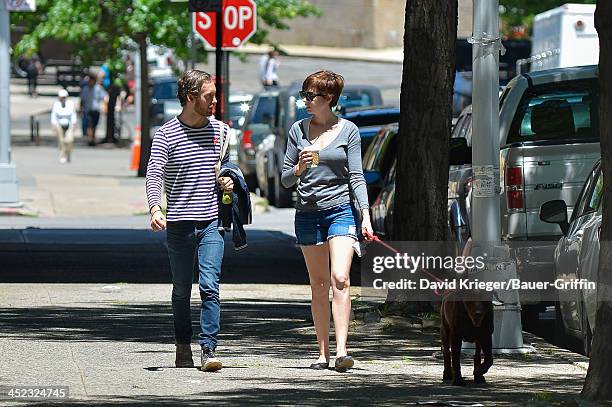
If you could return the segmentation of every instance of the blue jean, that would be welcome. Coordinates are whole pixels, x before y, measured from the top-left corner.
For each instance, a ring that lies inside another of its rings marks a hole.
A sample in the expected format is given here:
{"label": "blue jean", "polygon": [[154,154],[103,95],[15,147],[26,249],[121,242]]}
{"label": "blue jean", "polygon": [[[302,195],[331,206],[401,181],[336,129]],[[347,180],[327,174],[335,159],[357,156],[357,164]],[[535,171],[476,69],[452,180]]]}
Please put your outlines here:
{"label": "blue jean", "polygon": [[172,308],[173,312],[176,343],[189,344],[193,335],[190,307],[191,290],[193,281],[194,265],[196,257],[199,274],[199,287],[201,302],[199,343],[212,349],[216,348],[220,322],[219,282],[224,251],[224,231],[218,229],[219,221],[217,219],[210,221],[199,222],[191,221],[167,222],[167,239],[173,286],[172,295]]}

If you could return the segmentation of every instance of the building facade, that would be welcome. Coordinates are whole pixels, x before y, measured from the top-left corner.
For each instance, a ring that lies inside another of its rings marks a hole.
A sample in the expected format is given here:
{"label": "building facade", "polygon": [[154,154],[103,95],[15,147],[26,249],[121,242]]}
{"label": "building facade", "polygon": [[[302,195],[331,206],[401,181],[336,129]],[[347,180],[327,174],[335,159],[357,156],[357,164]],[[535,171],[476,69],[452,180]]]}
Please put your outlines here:
{"label": "building facade", "polygon": [[[309,1],[322,11],[322,17],[297,18],[289,22],[290,30],[270,30],[270,37],[271,41],[282,44],[338,47],[351,47],[370,48],[374,49],[403,46],[404,20],[406,0],[311,0]],[[472,35],[472,0],[459,0],[458,38],[466,38]]]}

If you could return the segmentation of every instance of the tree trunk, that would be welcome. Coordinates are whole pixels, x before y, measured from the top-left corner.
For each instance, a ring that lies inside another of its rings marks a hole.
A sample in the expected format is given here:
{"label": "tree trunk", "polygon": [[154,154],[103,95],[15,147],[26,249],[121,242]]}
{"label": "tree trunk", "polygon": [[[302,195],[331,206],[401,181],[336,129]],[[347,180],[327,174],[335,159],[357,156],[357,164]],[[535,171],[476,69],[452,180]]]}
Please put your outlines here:
{"label": "tree trunk", "polygon": [[151,148],[150,125],[150,98],[149,81],[147,57],[147,51],[146,34],[139,33],[136,38],[139,45],[140,60],[141,96],[141,111],[136,114],[140,114],[141,134],[141,151],[138,172],[138,177],[145,177]]}
{"label": "tree trunk", "polygon": [[595,23],[599,37],[600,48],[599,71],[599,117],[602,163],[604,185],[602,223],[598,277],[598,308],[596,316],[593,344],[589,368],[582,392],[583,396],[591,400],[612,400],[612,381],[609,376],[612,371],[612,251],[610,243],[612,239],[612,202],[607,202],[612,195],[612,124],[609,119],[612,115],[612,2],[608,0],[598,0],[595,15]]}
{"label": "tree trunk", "polygon": [[449,167],[449,140],[451,127],[455,56],[455,47],[457,31],[457,0],[410,0],[406,4],[403,69],[400,100],[401,113],[399,126],[398,155],[394,209],[393,241],[437,241],[446,240],[448,171]]}
{"label": "tree trunk", "polygon": [[[393,241],[437,241],[446,240],[447,220],[447,196],[449,161],[449,142],[452,114],[452,106],[457,28],[457,0],[411,0],[406,2],[403,68],[400,101],[400,117],[394,210]],[[411,302],[406,291],[396,290],[388,292],[385,307],[406,312],[417,312],[430,308],[430,303]]]}

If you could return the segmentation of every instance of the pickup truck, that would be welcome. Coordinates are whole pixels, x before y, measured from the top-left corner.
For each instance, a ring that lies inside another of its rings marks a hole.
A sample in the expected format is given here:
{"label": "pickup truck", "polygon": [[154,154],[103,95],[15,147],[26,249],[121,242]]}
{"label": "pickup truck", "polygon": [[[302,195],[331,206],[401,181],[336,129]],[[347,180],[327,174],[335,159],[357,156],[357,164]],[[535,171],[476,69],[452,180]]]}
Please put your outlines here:
{"label": "pickup truck", "polygon": [[[540,206],[545,202],[556,199],[565,201],[570,212],[593,165],[600,157],[598,105],[598,66],[563,68],[521,74],[511,80],[500,97],[500,201],[502,240],[522,248],[515,251],[519,276],[523,279],[543,281],[553,279],[553,252],[561,234],[557,225],[543,222],[539,217]],[[448,188],[449,230],[450,238],[457,241],[458,251],[469,237],[471,220],[470,201],[472,175],[471,162],[471,137],[472,133],[471,106],[461,113],[451,136],[451,163]]]}

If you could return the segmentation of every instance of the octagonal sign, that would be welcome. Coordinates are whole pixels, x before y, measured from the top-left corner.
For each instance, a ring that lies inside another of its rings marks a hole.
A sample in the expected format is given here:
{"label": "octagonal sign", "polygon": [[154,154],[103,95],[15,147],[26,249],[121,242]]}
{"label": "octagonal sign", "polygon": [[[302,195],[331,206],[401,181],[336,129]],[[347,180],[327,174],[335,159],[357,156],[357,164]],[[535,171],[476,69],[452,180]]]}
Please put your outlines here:
{"label": "octagonal sign", "polygon": [[[223,19],[224,25],[222,47],[225,50],[231,50],[237,48],[248,40],[256,31],[257,20],[256,9],[256,5],[254,0],[223,0]],[[196,12],[193,21],[193,30],[204,42],[207,49],[214,49],[216,46],[216,17],[214,12]]]}

